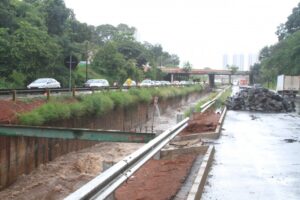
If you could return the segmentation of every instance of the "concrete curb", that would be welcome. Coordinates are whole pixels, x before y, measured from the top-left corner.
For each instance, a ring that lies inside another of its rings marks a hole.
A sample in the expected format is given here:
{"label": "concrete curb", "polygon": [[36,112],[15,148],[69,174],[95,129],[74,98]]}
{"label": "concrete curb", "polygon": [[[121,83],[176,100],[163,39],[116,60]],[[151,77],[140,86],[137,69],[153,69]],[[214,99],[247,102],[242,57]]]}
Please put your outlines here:
{"label": "concrete curb", "polygon": [[218,124],[215,131],[213,132],[211,132],[195,133],[191,134],[182,136],[179,136],[179,135],[174,138],[173,141],[193,140],[196,139],[202,138],[209,139],[218,139],[220,135],[222,126],[224,121],[227,110],[227,108],[225,107],[218,122]]}
{"label": "concrete curb", "polygon": [[209,170],[210,166],[211,166],[214,154],[215,151],[214,146],[210,145],[205,155],[204,154],[204,158],[199,170],[193,184],[190,190],[188,195],[187,200],[199,200],[201,197],[205,185]]}
{"label": "concrete curb", "polygon": [[200,145],[190,147],[188,146],[179,148],[177,147],[170,148],[168,149],[164,149],[160,151],[160,158],[163,159],[171,159],[179,155],[185,154],[189,154],[193,153],[202,154],[202,155],[206,153],[209,147],[210,146],[207,146],[199,144]]}

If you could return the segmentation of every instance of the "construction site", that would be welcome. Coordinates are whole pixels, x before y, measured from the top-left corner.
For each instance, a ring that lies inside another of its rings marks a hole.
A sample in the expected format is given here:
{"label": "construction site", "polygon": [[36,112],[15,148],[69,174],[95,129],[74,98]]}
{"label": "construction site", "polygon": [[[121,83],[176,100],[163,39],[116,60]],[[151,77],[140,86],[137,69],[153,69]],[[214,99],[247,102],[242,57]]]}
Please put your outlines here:
{"label": "construction site", "polygon": [[40,100],[29,102],[0,100],[2,112],[0,118],[0,199],[73,199],[189,199],[270,199],[296,199],[300,197],[300,191],[297,187],[300,183],[300,160],[296,153],[300,151],[300,106],[298,97],[294,102],[294,112],[268,113],[260,112],[228,110],[225,105],[227,97],[238,92],[238,87],[223,86],[213,90],[205,87],[202,91],[194,92],[178,97],[162,98],[154,97],[150,103],[141,103],[128,107],[118,107],[99,117],[94,115],[46,122],[43,126],[18,125],[18,113],[25,113],[41,106],[44,102]]}

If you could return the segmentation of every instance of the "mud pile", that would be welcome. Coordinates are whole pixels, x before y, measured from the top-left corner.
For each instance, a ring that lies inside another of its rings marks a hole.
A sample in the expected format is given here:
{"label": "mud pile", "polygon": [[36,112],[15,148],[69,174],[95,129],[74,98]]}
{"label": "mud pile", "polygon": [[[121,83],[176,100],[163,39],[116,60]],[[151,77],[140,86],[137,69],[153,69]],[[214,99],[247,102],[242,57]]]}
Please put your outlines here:
{"label": "mud pile", "polygon": [[295,106],[294,102],[287,98],[283,98],[279,95],[276,93],[264,88],[250,88],[241,91],[235,94],[233,97],[229,97],[226,102],[226,105],[229,110],[241,110],[250,111],[271,112],[291,112],[295,111]]}

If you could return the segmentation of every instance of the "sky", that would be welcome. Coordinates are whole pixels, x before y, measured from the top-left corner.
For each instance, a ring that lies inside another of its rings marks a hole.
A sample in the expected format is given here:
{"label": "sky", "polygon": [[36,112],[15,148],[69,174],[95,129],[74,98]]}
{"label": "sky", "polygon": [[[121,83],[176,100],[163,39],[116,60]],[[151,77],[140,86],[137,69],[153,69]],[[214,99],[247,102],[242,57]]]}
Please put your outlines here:
{"label": "sky", "polygon": [[181,65],[185,62],[190,62],[194,68],[202,68],[209,67],[215,69],[221,69],[223,64],[223,55],[226,54],[231,58],[234,54],[243,54],[247,60],[248,54],[258,54],[260,50],[265,46],[277,43],[277,37],[275,33],[280,23],[285,23],[293,8],[297,6],[300,0],[194,0],[97,0],[65,0],[66,6],[74,11],[77,20],[81,22],[96,26],[103,24],[110,24],[115,26],[121,23],[124,23],[137,29],[137,39],[142,42],[146,41],[152,44],[161,44],[164,50],[172,54],[176,54],[180,57]]}

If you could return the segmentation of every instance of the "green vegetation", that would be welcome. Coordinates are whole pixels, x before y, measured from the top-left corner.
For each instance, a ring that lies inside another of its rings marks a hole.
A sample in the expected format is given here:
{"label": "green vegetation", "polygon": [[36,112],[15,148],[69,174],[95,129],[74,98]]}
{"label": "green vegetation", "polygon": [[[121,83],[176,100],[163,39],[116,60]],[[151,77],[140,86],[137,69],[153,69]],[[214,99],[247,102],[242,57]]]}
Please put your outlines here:
{"label": "green vegetation", "polygon": [[201,112],[201,106],[205,104],[206,102],[210,101],[215,98],[218,94],[217,92],[213,92],[211,93],[206,97],[198,102],[194,107],[192,107],[185,111],[184,115],[187,117],[188,116],[190,116],[193,111],[197,112]]}
{"label": "green vegetation", "polygon": [[223,92],[221,96],[217,99],[216,100],[215,104],[214,105],[215,108],[219,108],[224,107],[225,103],[225,102],[227,99],[227,98],[231,96],[232,92],[232,88],[231,87],[229,88]]}
{"label": "green vegetation", "polygon": [[[178,66],[180,61],[178,56],[164,51],[162,46],[158,44],[153,45],[147,42],[142,43],[136,40],[135,36],[136,32],[136,28],[123,24],[113,26],[109,24],[94,26],[79,22],[76,18],[72,10],[66,7],[64,0],[1,0],[0,7],[0,88],[22,88],[35,79],[43,77],[52,77],[58,80],[64,87],[68,85],[69,70],[64,65],[64,59],[71,54],[83,61],[87,60],[91,62],[88,68],[88,78],[107,78],[111,83],[116,81],[122,83],[129,77],[137,81],[139,81],[145,77],[157,80],[162,78],[163,74],[157,66]],[[85,68],[80,66],[72,72],[72,86],[82,86],[86,78]],[[143,66],[148,64],[152,67],[147,72],[143,72]]]}
{"label": "green vegetation", "polygon": [[[218,94],[217,92],[212,92],[210,95],[205,98],[201,100],[193,107],[188,109],[184,114],[186,117],[190,116],[193,111],[197,112],[201,112],[201,106],[215,98]],[[230,88],[226,89],[219,98],[217,98],[214,104],[214,107],[217,108],[223,107],[225,102],[227,98],[227,97],[231,96],[232,90],[231,86]]]}
{"label": "green vegetation", "polygon": [[139,102],[146,103],[150,103],[154,96],[157,96],[162,99],[187,95],[187,94],[200,91],[203,89],[199,84],[194,86],[175,88],[173,87],[141,89],[131,89],[127,92],[115,91],[96,93],[91,95],[84,95],[77,97],[77,102],[70,101],[70,97],[66,97],[52,98],[51,101],[34,110],[30,112],[24,113],[19,115],[19,120],[20,124],[27,125],[41,125],[51,121],[54,121],[76,117],[81,117],[89,115],[96,116],[101,116],[106,113],[117,107],[126,107],[131,106]]}
{"label": "green vegetation", "polygon": [[262,48],[259,55],[259,59],[260,63],[257,63],[251,66],[251,83],[260,83],[264,84],[271,89],[275,84],[276,86],[277,76],[282,74],[289,75],[300,75],[300,14],[299,16],[300,8],[300,2],[297,7],[295,7],[285,23],[279,25],[276,33],[278,37],[278,41],[276,44]]}

